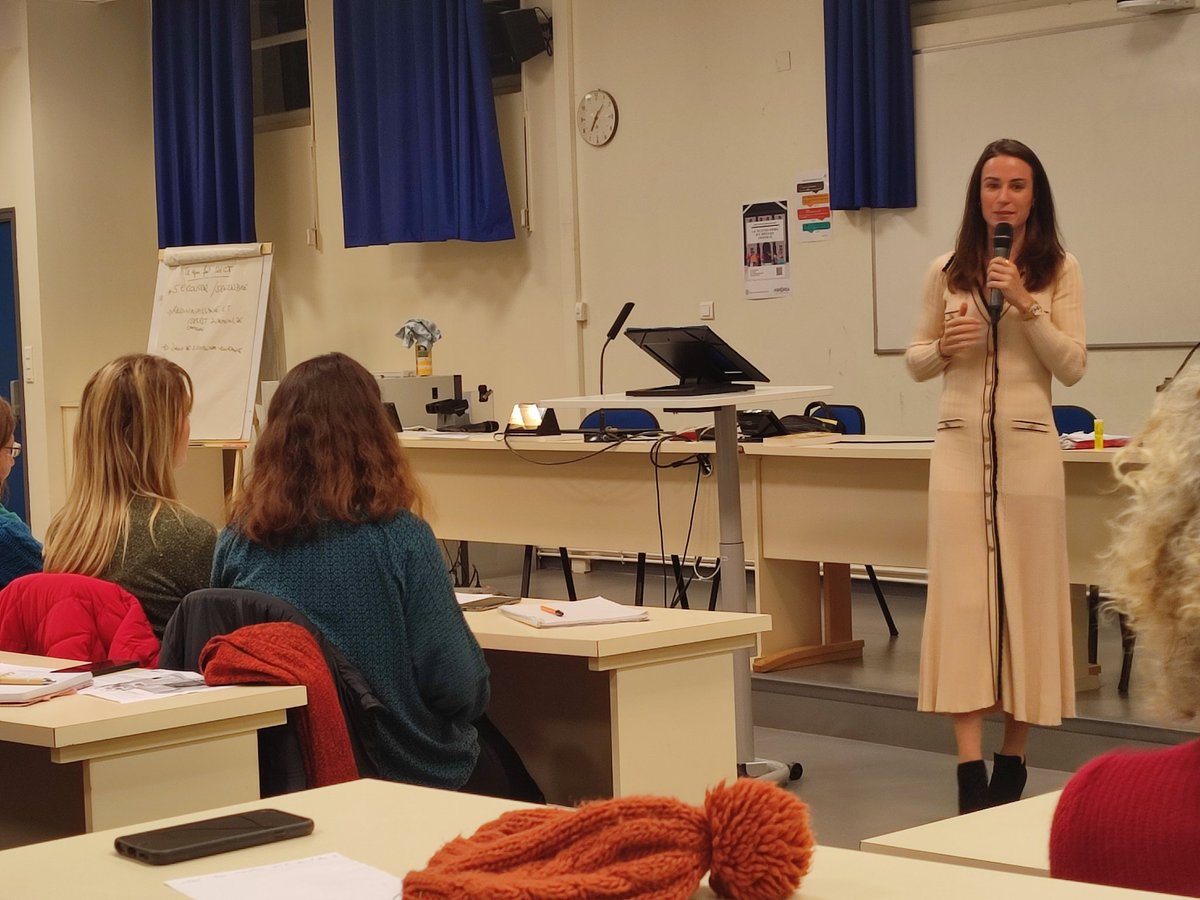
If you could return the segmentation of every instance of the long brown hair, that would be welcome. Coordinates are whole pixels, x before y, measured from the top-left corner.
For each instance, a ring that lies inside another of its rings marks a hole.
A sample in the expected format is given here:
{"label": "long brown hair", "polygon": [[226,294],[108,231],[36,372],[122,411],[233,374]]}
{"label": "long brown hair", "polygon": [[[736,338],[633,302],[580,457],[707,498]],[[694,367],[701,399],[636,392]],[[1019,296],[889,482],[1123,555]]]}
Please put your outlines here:
{"label": "long brown hair", "polygon": [[981,200],[981,181],[983,167],[988,160],[998,156],[1012,156],[1030,165],[1033,177],[1033,204],[1027,221],[1018,263],[1026,288],[1031,291],[1042,290],[1051,284],[1065,256],[1065,251],[1060,241],[1051,187],[1045,169],[1036,154],[1025,144],[1013,139],[999,139],[987,145],[978,159],[968,183],[962,220],[959,227],[954,255],[947,270],[948,285],[956,291],[969,292],[982,288],[984,275],[992,255]]}
{"label": "long brown hair", "polygon": [[129,503],[136,495],[153,499],[150,530],[163,507],[179,510],[174,472],[181,430],[192,409],[192,382],[186,371],[174,362],[148,354],[132,354],[115,359],[95,373],[84,388],[74,435],[73,473],[66,503],[49,525],[44,553],[45,571],[100,576],[109,568],[118,542],[127,540]]}
{"label": "long brown hair", "polygon": [[420,511],[421,494],[394,432],[386,418],[377,381],[363,366],[342,353],[332,353],[297,364],[281,381],[269,405],[268,420],[255,448],[252,468],[243,492],[233,504],[230,522],[250,540],[274,549],[313,537],[322,522],[375,522],[387,520],[402,510]]}
{"label": "long brown hair", "polygon": [[0,396],[0,448],[5,447],[12,443],[15,433],[15,416],[11,406],[7,400]]}

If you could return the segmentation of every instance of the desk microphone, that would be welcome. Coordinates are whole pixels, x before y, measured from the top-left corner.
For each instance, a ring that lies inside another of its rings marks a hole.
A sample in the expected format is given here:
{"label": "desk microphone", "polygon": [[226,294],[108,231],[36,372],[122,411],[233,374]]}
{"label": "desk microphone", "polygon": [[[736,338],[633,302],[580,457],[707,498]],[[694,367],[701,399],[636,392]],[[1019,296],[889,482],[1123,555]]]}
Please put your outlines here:
{"label": "desk microphone", "polygon": [[[605,342],[601,350],[599,361],[599,391],[602,396],[604,392],[604,355],[609,344],[616,338],[635,305],[633,300],[625,303],[617,315],[607,333]],[[608,440],[607,433],[605,408],[601,407],[599,414],[599,435],[598,440]]]}
{"label": "desk microphone", "polygon": [[[1009,258],[1011,252],[1013,239],[1013,229],[1010,223],[1002,222],[995,225],[993,240],[993,257]],[[1004,298],[1000,289],[992,288],[988,302],[988,310],[992,322],[997,323],[1001,315]]]}
{"label": "desk microphone", "polygon": [[615,340],[621,329],[634,307],[635,303],[631,301],[624,304],[607,333],[607,341]]}

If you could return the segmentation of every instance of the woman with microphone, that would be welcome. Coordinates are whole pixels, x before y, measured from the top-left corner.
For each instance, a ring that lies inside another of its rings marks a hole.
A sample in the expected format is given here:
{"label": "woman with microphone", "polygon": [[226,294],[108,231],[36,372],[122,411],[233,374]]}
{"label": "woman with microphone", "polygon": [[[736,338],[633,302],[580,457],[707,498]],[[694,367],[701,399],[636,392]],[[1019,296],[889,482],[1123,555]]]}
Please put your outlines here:
{"label": "woman with microphone", "polygon": [[[1051,402],[1051,376],[1068,386],[1080,380],[1086,365],[1082,284],[1078,262],[1060,244],[1050,183],[1035,152],[1018,141],[1003,138],[985,147],[971,174],[954,251],[935,260],[926,279],[918,330],[906,353],[907,368],[917,382],[943,376],[929,487],[928,594],[922,643],[918,709],[952,715],[958,754],[959,811],[966,812],[1019,799],[1025,783],[1025,748],[1029,724],[1057,725],[1074,711],[1063,470]],[[1004,714],[1004,737],[989,780],[982,747],[983,716],[995,710]]]}

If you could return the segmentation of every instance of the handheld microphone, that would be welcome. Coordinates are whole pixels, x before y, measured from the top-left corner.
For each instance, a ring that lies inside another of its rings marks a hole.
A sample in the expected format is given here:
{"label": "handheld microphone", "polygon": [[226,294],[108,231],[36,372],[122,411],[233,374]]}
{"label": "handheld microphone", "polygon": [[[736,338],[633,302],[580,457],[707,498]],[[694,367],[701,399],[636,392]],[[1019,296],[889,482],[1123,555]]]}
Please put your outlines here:
{"label": "handheld microphone", "polygon": [[616,339],[621,329],[634,307],[635,303],[631,301],[624,304],[607,333],[607,340],[611,341]]}
{"label": "handheld microphone", "polygon": [[[993,240],[993,257],[1009,258],[1011,252],[1013,239],[1013,229],[1010,223],[1002,222],[995,225]],[[990,317],[993,323],[997,323],[1001,315],[1004,298],[1002,292],[997,288],[993,288],[990,294],[988,302],[988,309]]]}

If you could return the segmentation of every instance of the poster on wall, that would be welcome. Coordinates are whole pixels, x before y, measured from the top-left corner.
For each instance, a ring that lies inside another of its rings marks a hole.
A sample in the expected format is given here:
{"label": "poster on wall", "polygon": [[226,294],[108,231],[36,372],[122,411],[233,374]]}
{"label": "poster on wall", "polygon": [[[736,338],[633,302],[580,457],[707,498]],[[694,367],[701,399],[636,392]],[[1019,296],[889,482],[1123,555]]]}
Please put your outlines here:
{"label": "poster on wall", "polygon": [[814,171],[799,173],[796,189],[798,195],[796,213],[798,221],[797,240],[801,242],[828,240],[832,234],[828,171]]}
{"label": "poster on wall", "polygon": [[788,236],[788,200],[777,200],[742,205],[745,297],[754,300],[789,296],[791,292],[790,266]]}

